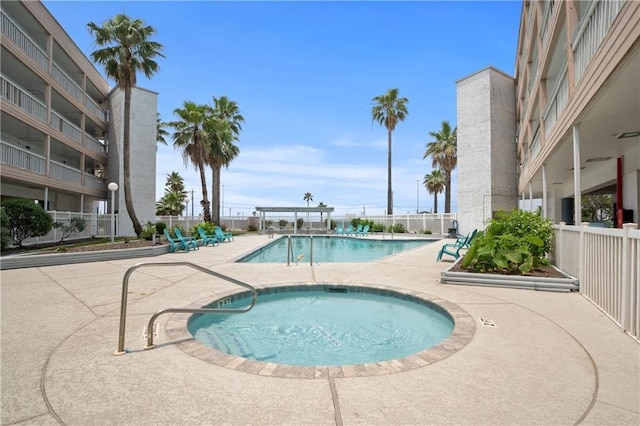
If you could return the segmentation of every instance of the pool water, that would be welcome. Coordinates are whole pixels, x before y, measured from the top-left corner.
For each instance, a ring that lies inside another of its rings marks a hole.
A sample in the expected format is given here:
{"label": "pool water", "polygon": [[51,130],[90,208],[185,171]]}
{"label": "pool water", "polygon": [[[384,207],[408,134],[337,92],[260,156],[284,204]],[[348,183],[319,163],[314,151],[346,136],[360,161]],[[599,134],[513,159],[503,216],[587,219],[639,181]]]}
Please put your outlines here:
{"label": "pool water", "polygon": [[[307,236],[291,236],[292,254],[291,261],[296,262],[300,256],[300,262],[310,262],[311,244],[313,248],[313,263],[362,262],[371,261],[407,250],[419,247],[434,242],[429,240],[378,240],[365,238],[325,236],[315,236],[311,239]],[[288,237],[281,237],[269,245],[265,246],[238,260],[238,262],[257,263],[272,263],[287,262]]]}
{"label": "pool water", "polygon": [[[452,333],[454,326],[453,320],[442,308],[412,299],[359,291],[344,292],[343,287],[332,290],[290,291],[259,295],[257,303],[251,311],[241,314],[197,314],[191,317],[188,324],[189,331],[199,342],[226,353],[260,361],[305,366],[324,366],[369,363],[401,358],[427,349],[443,341]],[[249,297],[227,303],[223,302],[225,308],[246,306],[249,302]]]}

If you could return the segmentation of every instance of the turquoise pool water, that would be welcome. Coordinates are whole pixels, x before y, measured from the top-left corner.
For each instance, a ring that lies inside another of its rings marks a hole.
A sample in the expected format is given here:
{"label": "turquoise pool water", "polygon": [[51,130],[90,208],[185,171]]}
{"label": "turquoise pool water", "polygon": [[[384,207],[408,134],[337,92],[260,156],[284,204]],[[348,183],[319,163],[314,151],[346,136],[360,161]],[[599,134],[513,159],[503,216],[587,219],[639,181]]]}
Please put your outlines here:
{"label": "turquoise pool water", "polygon": [[[312,240],[313,248],[313,262],[323,263],[332,262],[368,262],[403,251],[425,245],[434,241],[426,240],[403,240],[395,239],[379,240],[362,237],[358,238],[352,237],[314,236]],[[281,237],[270,244],[261,248],[238,260],[238,262],[257,263],[272,263],[287,262],[288,237]],[[293,263],[302,255],[301,262],[310,262],[311,240],[308,236],[291,236],[293,257],[291,257]]]}
{"label": "turquoise pool water", "polygon": [[[345,287],[328,287],[324,289],[308,291],[288,290],[259,295],[257,303],[251,311],[241,314],[196,314],[189,319],[188,328],[195,339],[204,344],[226,353],[260,361],[305,366],[315,366],[344,365],[377,362],[399,358],[430,348],[447,338],[453,332],[454,324],[448,313],[435,304],[428,304],[413,298],[366,288],[344,292]],[[248,297],[223,303],[225,308],[245,306],[250,302]]]}

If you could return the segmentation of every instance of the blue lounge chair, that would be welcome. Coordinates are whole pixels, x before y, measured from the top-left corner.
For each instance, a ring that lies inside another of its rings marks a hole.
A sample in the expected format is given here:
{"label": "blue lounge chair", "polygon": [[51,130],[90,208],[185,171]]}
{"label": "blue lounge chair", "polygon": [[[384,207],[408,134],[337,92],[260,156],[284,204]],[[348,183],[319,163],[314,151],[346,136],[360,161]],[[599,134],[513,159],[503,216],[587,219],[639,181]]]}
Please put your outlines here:
{"label": "blue lounge chair", "polygon": [[345,232],[343,233],[346,235],[352,235],[354,233],[354,229],[353,225],[349,224]]}
{"label": "blue lounge chair", "polygon": [[356,231],[355,235],[358,236],[367,236],[369,231],[370,225],[367,224],[362,227],[362,229],[361,230],[359,225],[359,230]]}
{"label": "blue lounge chair", "polygon": [[453,243],[444,244],[440,250],[437,257],[437,261],[440,261],[443,255],[446,254],[452,256],[457,259],[461,256],[460,251],[464,249],[468,249],[471,243],[475,237],[477,233],[477,229],[466,235],[466,237],[460,238]]}
{"label": "blue lounge chair", "polygon": [[233,234],[229,232],[224,232],[220,226],[216,226],[215,229],[215,234],[219,242],[222,242],[229,241],[229,242],[233,241]]}
{"label": "blue lounge chair", "polygon": [[169,232],[165,227],[164,232],[165,237],[169,243],[170,247],[169,248],[169,252],[172,253],[176,251],[177,250],[183,250],[188,253],[189,249],[188,245],[183,244],[180,240],[177,239],[175,240],[171,237]]}
{"label": "blue lounge chair", "polygon": [[338,225],[335,232],[336,235],[344,235],[345,231],[344,232],[344,227],[340,225]]}
{"label": "blue lounge chair", "polygon": [[208,246],[206,245],[210,244],[214,247],[217,243],[219,246],[219,241],[215,235],[207,235],[203,228],[198,226],[197,230],[203,242],[203,246]]}
{"label": "blue lounge chair", "polygon": [[363,226],[362,224],[358,224],[355,230],[354,232],[353,230],[353,235],[357,236],[362,232]]}
{"label": "blue lounge chair", "polygon": [[177,239],[181,241],[186,248],[190,249],[197,250],[199,249],[197,240],[195,238],[191,237],[184,237],[181,232],[179,228],[175,227],[174,230]]}

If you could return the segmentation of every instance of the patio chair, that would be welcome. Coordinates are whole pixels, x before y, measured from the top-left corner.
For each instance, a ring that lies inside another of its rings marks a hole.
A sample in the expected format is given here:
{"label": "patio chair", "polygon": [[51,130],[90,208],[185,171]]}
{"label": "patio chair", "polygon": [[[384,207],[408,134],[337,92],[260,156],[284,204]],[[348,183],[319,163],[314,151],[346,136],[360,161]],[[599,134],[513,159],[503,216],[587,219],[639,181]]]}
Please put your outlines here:
{"label": "patio chair", "polygon": [[215,229],[215,235],[217,238],[219,242],[223,242],[227,241],[229,242],[233,241],[233,234],[229,232],[224,232],[220,226],[216,226]]}
{"label": "patio chair", "polygon": [[169,243],[170,247],[169,248],[169,252],[172,253],[176,251],[177,250],[183,250],[186,252],[190,251],[189,250],[189,246],[184,244],[183,242],[177,239],[175,240],[171,237],[169,232],[165,227],[164,232],[165,237]]}
{"label": "patio chair", "polygon": [[474,230],[461,240],[458,240],[454,243],[448,243],[443,245],[440,250],[437,257],[437,261],[440,261],[443,255],[446,254],[452,256],[457,260],[461,255],[460,251],[464,249],[468,249],[472,241],[475,237],[477,233],[477,230]]}
{"label": "patio chair", "polygon": [[353,225],[349,224],[347,228],[344,233],[346,235],[352,235],[354,233],[354,229]]}
{"label": "patio chair", "polygon": [[197,240],[195,238],[191,237],[184,237],[181,232],[179,228],[175,227],[174,230],[177,239],[181,241],[188,249],[198,250],[199,249]]}
{"label": "patio chair", "polygon": [[362,232],[363,226],[362,224],[358,224],[355,230],[352,232],[354,236],[357,236]]}
{"label": "patio chair", "polygon": [[343,226],[342,225],[338,225],[336,228],[335,234],[338,235],[344,235],[345,231]]}
{"label": "patio chair", "polygon": [[203,246],[208,246],[206,245],[210,244],[214,247],[217,243],[219,246],[219,242],[216,236],[217,235],[207,235],[205,231],[202,227],[197,227],[197,231],[201,238],[203,242]]}
{"label": "patio chair", "polygon": [[[367,224],[363,226],[362,229],[356,231],[356,236],[367,236],[369,231],[370,225]],[[360,226],[359,227],[360,229]]]}

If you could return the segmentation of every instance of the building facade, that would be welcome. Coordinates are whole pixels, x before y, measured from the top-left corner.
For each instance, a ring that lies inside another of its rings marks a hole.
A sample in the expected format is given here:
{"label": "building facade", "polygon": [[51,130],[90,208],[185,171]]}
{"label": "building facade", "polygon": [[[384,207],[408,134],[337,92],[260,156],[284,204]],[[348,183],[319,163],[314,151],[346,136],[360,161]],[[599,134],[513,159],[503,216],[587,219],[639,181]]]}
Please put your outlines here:
{"label": "building facade", "polygon": [[[111,200],[106,184],[113,181],[123,188],[121,164],[121,133],[120,90],[110,90],[110,86],[40,1],[8,1],[0,3],[2,15],[0,81],[1,85],[0,168],[0,192],[2,199],[19,197],[32,199],[40,203],[46,210],[96,213],[100,201]],[[131,155],[139,156],[137,162],[132,160],[132,190],[141,222],[154,219],[155,177],[155,132],[157,104],[157,94],[135,88],[132,106],[137,118],[132,121],[132,143],[137,144]],[[133,229],[124,207],[123,191],[118,191],[115,209],[119,211],[118,235],[133,235]],[[152,192],[151,201],[147,200]]]}
{"label": "building facade", "polygon": [[[543,214],[555,222],[581,223],[581,196],[592,194],[609,194],[613,197],[616,216],[622,222],[638,222],[640,184],[640,2],[611,0],[571,1],[525,1],[522,10],[513,82],[515,119],[513,125],[515,155],[507,149],[500,162],[517,166],[517,193],[526,205],[540,199]],[[461,106],[478,99],[478,93],[464,90],[468,82],[466,78],[458,82],[459,136],[460,187],[470,191],[476,184],[462,170],[465,155],[475,155],[462,149],[469,141],[463,140],[474,131],[463,127],[470,125],[461,114]],[[460,214],[467,210],[481,208],[480,204],[459,203]],[[468,226],[482,228],[482,223],[476,221]],[[483,212],[485,222],[489,212]],[[502,143],[492,139],[491,144]]]}

